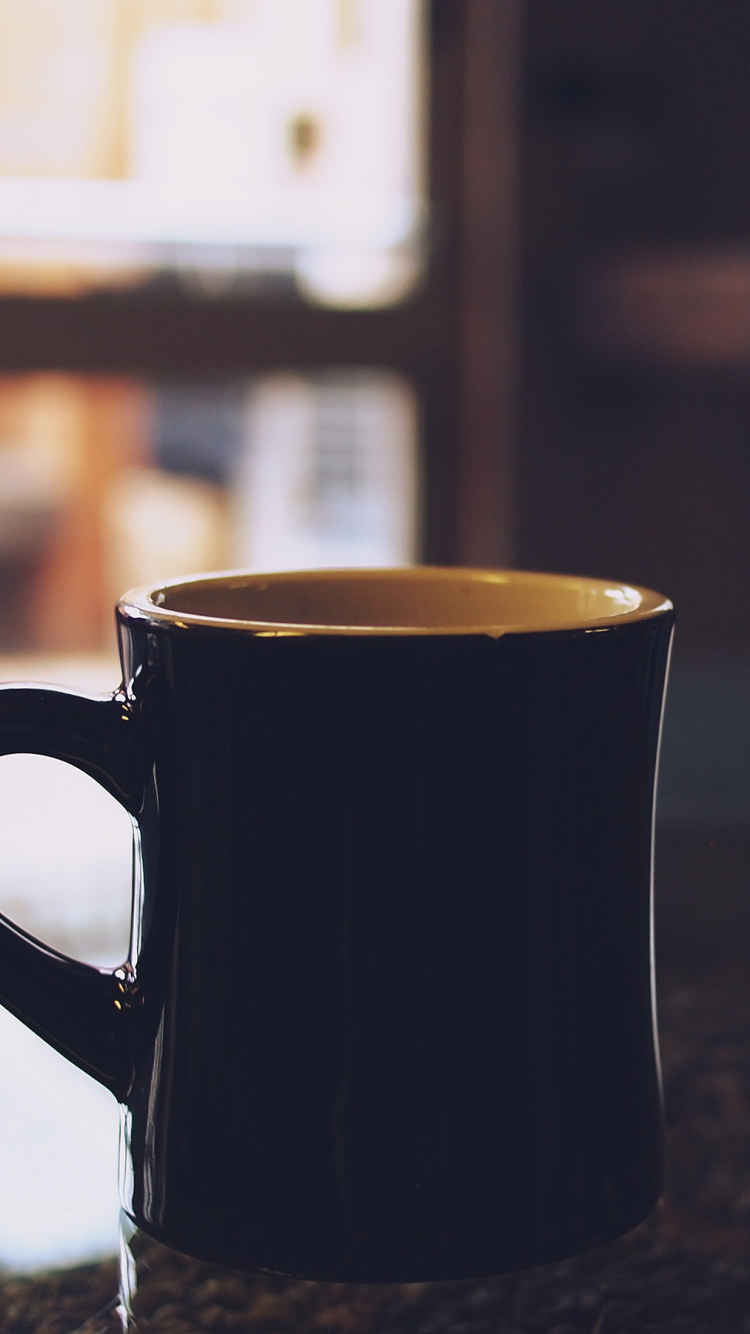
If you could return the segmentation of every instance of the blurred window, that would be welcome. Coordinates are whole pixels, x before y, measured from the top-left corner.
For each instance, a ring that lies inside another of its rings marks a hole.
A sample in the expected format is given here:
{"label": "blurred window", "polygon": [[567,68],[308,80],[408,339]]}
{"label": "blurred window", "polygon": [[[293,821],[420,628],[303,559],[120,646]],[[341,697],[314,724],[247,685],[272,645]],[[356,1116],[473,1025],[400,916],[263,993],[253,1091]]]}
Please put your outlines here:
{"label": "blurred window", "polygon": [[328,368],[319,372],[262,374],[224,382],[171,382],[49,374],[0,377],[0,652],[99,652],[113,649],[113,608],[118,596],[132,586],[211,569],[245,567],[259,569],[408,564],[418,559],[420,477],[416,397],[408,379],[383,369]]}
{"label": "blurred window", "polygon": [[320,303],[343,306],[382,305],[407,294],[419,270],[419,237],[424,223],[422,127],[422,0],[0,0],[0,291],[80,292],[92,287],[130,287],[166,280],[209,293],[243,293],[272,282]]}

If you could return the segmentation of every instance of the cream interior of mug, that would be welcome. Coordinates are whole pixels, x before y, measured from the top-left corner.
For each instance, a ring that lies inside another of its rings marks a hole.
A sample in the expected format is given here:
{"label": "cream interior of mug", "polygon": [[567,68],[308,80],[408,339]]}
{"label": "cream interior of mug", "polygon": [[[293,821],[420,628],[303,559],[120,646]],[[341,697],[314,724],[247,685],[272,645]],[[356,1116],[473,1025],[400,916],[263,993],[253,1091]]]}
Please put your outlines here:
{"label": "cream interior of mug", "polygon": [[429,633],[483,633],[498,635],[506,632],[604,626],[654,615],[672,606],[662,595],[644,589],[602,580],[516,571],[421,567],[380,570],[326,570],[264,575],[242,572],[194,578],[127,595],[120,603],[125,611],[182,624],[232,624],[261,634],[350,633],[406,634]]}

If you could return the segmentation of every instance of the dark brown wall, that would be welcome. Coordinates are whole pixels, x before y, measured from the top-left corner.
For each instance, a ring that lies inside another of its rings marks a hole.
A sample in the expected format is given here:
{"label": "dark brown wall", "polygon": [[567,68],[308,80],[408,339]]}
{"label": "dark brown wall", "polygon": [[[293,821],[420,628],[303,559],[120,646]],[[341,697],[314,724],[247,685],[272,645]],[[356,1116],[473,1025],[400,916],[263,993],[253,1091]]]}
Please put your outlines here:
{"label": "dark brown wall", "polygon": [[750,243],[750,5],[725,0],[527,0],[524,25],[521,196],[522,379],[520,393],[518,564],[619,577],[652,585],[673,596],[678,608],[680,654],[750,653],[750,618],[744,611],[750,570],[750,321],[747,367],[661,366],[646,359],[616,360],[583,336],[577,320],[582,298],[579,276],[599,258],[640,249]]}

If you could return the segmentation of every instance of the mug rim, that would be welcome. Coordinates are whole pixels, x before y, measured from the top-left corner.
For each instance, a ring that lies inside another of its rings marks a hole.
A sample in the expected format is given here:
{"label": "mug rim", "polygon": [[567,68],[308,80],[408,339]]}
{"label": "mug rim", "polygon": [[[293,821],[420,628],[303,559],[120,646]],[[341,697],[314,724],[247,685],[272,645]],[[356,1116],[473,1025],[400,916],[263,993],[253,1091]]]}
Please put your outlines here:
{"label": "mug rim", "polygon": [[[353,636],[487,635],[496,639],[505,634],[546,633],[552,631],[594,631],[642,621],[673,611],[672,601],[654,590],[617,580],[527,570],[454,566],[413,565],[390,567],[330,568],[265,572],[235,569],[166,580],[155,585],[133,589],[118,599],[117,610],[122,617],[185,629],[196,627],[241,630],[259,637],[326,635]],[[578,594],[581,601],[610,603],[613,609],[604,614],[554,615],[531,622],[501,623],[489,618],[446,624],[346,624],[274,619],[248,619],[200,612],[167,604],[168,596],[191,595],[220,587],[230,592],[254,585],[258,593],[273,586],[351,582],[389,584],[422,583],[426,588],[439,582],[448,585],[462,582],[514,586],[540,592],[545,586],[553,594]]]}

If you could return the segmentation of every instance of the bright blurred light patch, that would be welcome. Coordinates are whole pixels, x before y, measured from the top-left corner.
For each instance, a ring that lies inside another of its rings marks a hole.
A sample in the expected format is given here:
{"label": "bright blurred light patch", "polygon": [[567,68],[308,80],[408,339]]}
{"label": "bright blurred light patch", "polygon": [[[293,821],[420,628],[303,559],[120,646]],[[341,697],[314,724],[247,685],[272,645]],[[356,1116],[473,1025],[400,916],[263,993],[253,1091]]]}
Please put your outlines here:
{"label": "bright blurred light patch", "polygon": [[0,287],[35,287],[32,270],[45,271],[51,285],[77,273],[82,280],[138,283],[151,274],[222,268],[238,277],[265,272],[269,249],[280,252],[269,271],[283,271],[310,299],[345,305],[387,304],[406,293],[419,273],[418,243],[424,225],[422,115],[423,0],[213,0],[210,19],[196,20],[192,0],[136,6],[124,0],[0,0]]}

